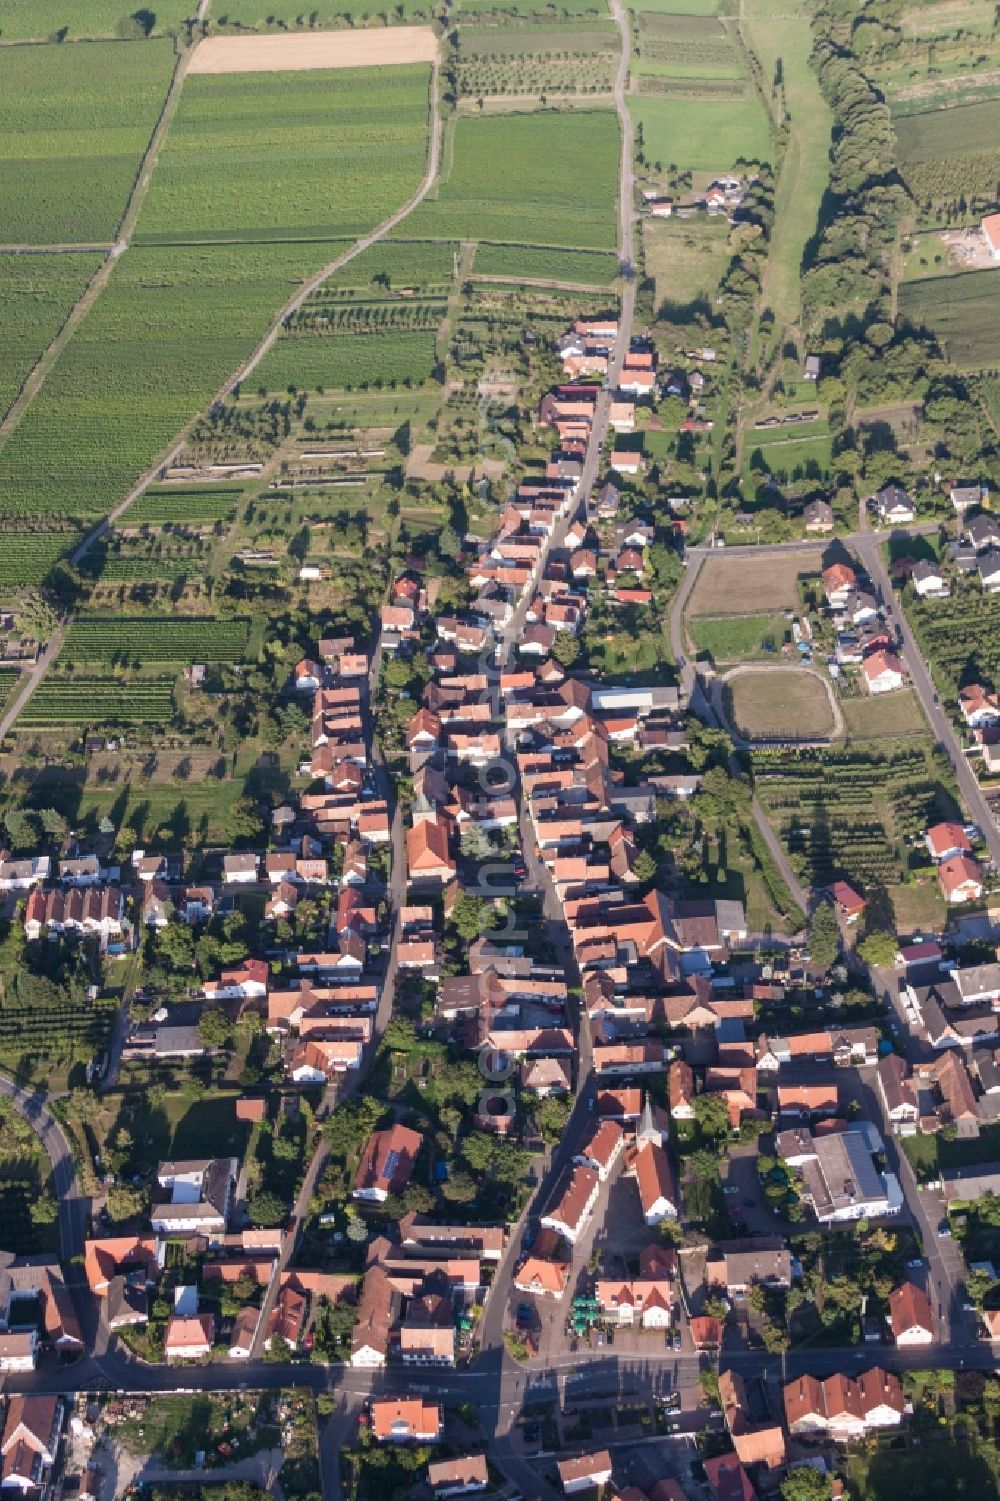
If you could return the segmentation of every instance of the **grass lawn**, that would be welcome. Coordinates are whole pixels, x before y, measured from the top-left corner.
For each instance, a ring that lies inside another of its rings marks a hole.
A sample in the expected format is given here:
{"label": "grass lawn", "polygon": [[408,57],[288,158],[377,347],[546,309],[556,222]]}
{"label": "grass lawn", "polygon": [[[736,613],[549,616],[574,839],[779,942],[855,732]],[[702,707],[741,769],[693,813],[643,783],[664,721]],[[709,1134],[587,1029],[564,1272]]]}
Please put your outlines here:
{"label": "grass lawn", "polygon": [[130,1089],[109,1093],[105,1098],[105,1107],[93,1127],[98,1150],[103,1157],[117,1130],[126,1125],[134,1143],[131,1166],[134,1172],[144,1165],[154,1166],[160,1161],[223,1155],[241,1155],[248,1132],[247,1124],[236,1121],[235,1108],[238,1092],[225,1094],[207,1093],[197,1100],[184,1090],[169,1092],[151,1102],[142,1086],[137,1093]]}
{"label": "grass lawn", "polygon": [[690,617],[709,615],[743,615],[801,606],[795,582],[801,576],[818,574],[822,567],[822,550],[818,547],[815,552],[799,552],[785,556],[770,554],[758,558],[728,558],[721,556],[709,558],[703,563],[690,600],[688,611]]}
{"label": "grass lawn", "polygon": [[736,726],[747,736],[757,738],[773,738],[792,737],[808,739],[828,736],[833,730],[833,717],[825,686],[813,674],[790,667],[772,672],[748,673],[737,677],[725,690],[729,699],[729,712]]}
{"label": "grass lawn", "polygon": [[977,1501],[995,1501],[1000,1495],[1000,1451],[995,1443],[972,1438],[943,1429],[940,1435],[921,1435],[918,1447],[890,1447],[856,1450],[846,1459],[847,1493],[852,1501],[937,1501],[960,1496],[973,1498]]}
{"label": "grass lawn", "polygon": [[646,160],[653,163],[670,164],[682,170],[701,170],[715,173],[730,170],[739,157],[767,161],[773,156],[767,114],[755,93],[743,100],[715,100],[659,97],[654,95],[630,95],[628,100],[634,126],[642,127]]}
{"label": "grass lawn", "polygon": [[916,696],[910,687],[889,694],[843,699],[841,705],[847,726],[848,738],[852,740],[878,738],[893,739],[908,735],[927,734],[928,727]]}
{"label": "grass lawn", "polygon": [[982,1126],[979,1138],[971,1140],[947,1140],[942,1133],[931,1136],[900,1137],[899,1141],[909,1160],[919,1181],[935,1178],[941,1169],[967,1167],[996,1162],[1000,1154],[1000,1125]]}
{"label": "grass lawn", "polygon": [[683,305],[702,297],[713,298],[730,258],[728,246],[728,225],[716,219],[692,220],[662,220],[650,218],[642,223],[646,273],[655,280],[657,301]]}
{"label": "grass lawn", "polygon": [[946,905],[936,881],[930,881],[894,886],[890,886],[887,890],[893,909],[896,930],[901,935],[939,931],[945,924],[947,917]]}
{"label": "grass lawn", "polygon": [[755,615],[712,619],[704,618],[691,621],[690,633],[699,651],[708,652],[716,662],[734,662],[763,657],[777,651],[783,643],[789,630],[788,622],[780,615]]}
{"label": "grass lawn", "polygon": [[801,308],[800,270],[806,245],[815,232],[821,200],[828,181],[832,114],[822,95],[814,69],[810,65],[812,34],[809,16],[797,8],[786,7],[787,13],[775,14],[774,0],[745,0],[742,24],[762,65],[765,81],[773,78],[777,61],[781,59],[785,105],[790,125],[788,144],[776,191],[775,216],[764,279],[763,303],[771,307],[780,326],[797,321]]}

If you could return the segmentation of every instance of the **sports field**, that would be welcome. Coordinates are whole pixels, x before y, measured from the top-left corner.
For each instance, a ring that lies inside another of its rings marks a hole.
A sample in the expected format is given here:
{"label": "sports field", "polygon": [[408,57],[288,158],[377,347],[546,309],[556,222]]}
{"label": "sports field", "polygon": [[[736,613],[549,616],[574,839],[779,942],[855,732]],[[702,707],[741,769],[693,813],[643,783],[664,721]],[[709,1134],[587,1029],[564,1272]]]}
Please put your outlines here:
{"label": "sports field", "polygon": [[132,45],[110,42],[39,46],[0,47],[0,202],[3,206],[0,239],[5,244],[51,245],[105,243],[113,240],[137,172],[165,98],[175,63],[173,45],[165,38]]}
{"label": "sports field", "polygon": [[618,118],[611,109],[560,113],[549,111],[489,117],[459,116],[443,167],[444,177],[437,199],[425,201],[406,222],[406,235],[532,244],[576,246],[587,249],[613,249],[617,242],[616,200],[620,145]]}
{"label": "sports field", "polygon": [[729,699],[729,713],[737,729],[746,737],[754,739],[820,739],[831,735],[834,723],[826,687],[812,674],[790,666],[771,671],[749,672],[734,678],[725,690]]}

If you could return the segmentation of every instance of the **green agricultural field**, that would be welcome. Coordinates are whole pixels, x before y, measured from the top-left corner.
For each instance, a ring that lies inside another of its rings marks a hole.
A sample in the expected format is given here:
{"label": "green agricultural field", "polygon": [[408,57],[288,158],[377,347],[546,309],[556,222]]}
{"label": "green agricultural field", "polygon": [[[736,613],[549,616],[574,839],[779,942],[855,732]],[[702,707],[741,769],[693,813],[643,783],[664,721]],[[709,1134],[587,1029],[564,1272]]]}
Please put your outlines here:
{"label": "green agricultural field", "polygon": [[371,291],[378,285],[386,290],[398,291],[405,288],[436,289],[444,290],[450,287],[455,267],[455,259],[460,247],[455,243],[425,241],[383,240],[363,251],[332,276],[325,285],[325,290],[356,289]]}
{"label": "green agricultural field", "polygon": [[169,677],[139,677],[124,681],[113,678],[48,675],[31,697],[16,721],[17,728],[22,731],[63,730],[94,726],[169,724],[176,714],[173,693],[174,679]]}
{"label": "green agricultural field", "polygon": [[57,332],[101,263],[101,256],[93,254],[12,255],[0,255],[0,327],[3,331],[0,343],[0,417],[8,409],[34,365]]}
{"label": "green agricultural field", "polygon": [[800,277],[806,245],[816,232],[820,206],[829,178],[829,155],[833,118],[810,62],[813,39],[809,16],[791,7],[779,17],[773,13],[773,0],[746,0],[742,13],[749,42],[761,62],[765,81],[773,79],[779,59],[782,69],[784,104],[790,122],[788,144],[776,189],[775,216],[765,273],[763,301],[772,308],[779,324],[795,323],[801,310]]}
{"label": "green agricultural field", "polygon": [[368,333],[312,333],[299,336],[286,335],[279,339],[254,373],[253,384],[269,391],[282,391],[293,385],[301,389],[328,388],[347,390],[422,384],[431,376],[435,362],[435,335],[433,331],[377,331],[373,326]]}
{"label": "green agricultural field", "polygon": [[951,360],[962,369],[972,370],[995,366],[1000,350],[1000,269],[971,272],[906,284],[901,287],[899,301],[901,314],[916,324],[922,324],[931,329],[941,342]]}
{"label": "green agricultural field", "polygon": [[231,516],[243,493],[242,489],[223,485],[148,487],[123,516],[122,524],[128,527],[142,525],[160,526],[177,523],[217,522]]}
{"label": "green agricultural field", "polygon": [[546,22],[557,22],[561,20],[590,20],[606,17],[608,13],[604,0],[551,0],[550,4],[541,0],[460,0],[459,19],[480,26],[487,24],[492,20],[504,25],[510,24],[511,19]]}
{"label": "green agricultural field", "polygon": [[132,249],[118,261],[102,295],[61,354],[44,385],[0,451],[0,516],[53,514],[85,517],[103,513],[137,478],[239,366],[274,315],[306,275],[320,268],[332,256],[329,245],[273,245]]}
{"label": "green agricultural field", "polygon": [[772,149],[768,118],[756,94],[741,100],[701,99],[694,108],[690,99],[630,95],[629,106],[634,125],[642,128],[645,158],[649,162],[675,166],[682,170],[698,170],[715,173],[728,170],[740,159],[767,161],[771,159]]}
{"label": "green agricultural field", "polygon": [[[4,0],[0,18],[0,39],[5,42],[26,40],[43,41],[65,30],[68,39],[114,37],[118,34],[116,29],[122,18],[134,14],[121,0]],[[161,34],[192,16],[197,7],[189,0],[156,0],[146,10],[154,16],[153,34]]]}
{"label": "green agricultural field", "polygon": [[475,57],[501,57],[514,54],[538,55],[550,52],[619,52],[620,39],[617,27],[609,20],[598,26],[562,26],[551,23],[512,25],[500,30],[490,28],[479,30],[464,25],[458,33],[458,52],[460,59],[465,60]]}
{"label": "green agricultural field", "polygon": [[[243,27],[266,31],[279,27],[284,30],[302,30],[302,18],[315,16],[318,29],[350,19],[352,24],[376,21],[382,25],[388,10],[384,0],[312,0],[311,7],[305,8],[300,0],[218,0],[211,13],[219,20],[224,18]],[[392,24],[431,21],[434,12],[431,0],[400,0],[392,9]]]}
{"label": "green agricultural field", "polygon": [[8,244],[58,244],[112,242],[142,157],[164,101],[174,66],[174,49],[169,39],[159,39],[139,45],[99,42],[57,46],[0,47],[0,202],[4,204],[2,238]]}
{"label": "green agricultural field", "polygon": [[56,561],[70,551],[81,538],[80,531],[19,531],[5,530],[0,541],[0,588],[40,585]]}
{"label": "green agricultural field", "polygon": [[930,665],[943,702],[953,705],[959,688],[973,682],[981,682],[991,687],[1000,686],[1000,596],[985,594],[975,580],[955,589],[949,599],[933,601],[911,600],[907,605],[907,613],[923,655]]}
{"label": "green agricultural field", "polygon": [[515,283],[533,279],[555,281],[597,287],[607,286],[615,279],[618,269],[617,256],[607,253],[521,247],[505,245],[480,244],[476,250],[472,274],[477,277],[510,277]]}
{"label": "green agricultural field", "polygon": [[550,111],[487,117],[459,116],[445,161],[445,174],[437,200],[425,201],[406,222],[407,234],[528,244],[561,244],[588,249],[613,249],[617,244],[616,201],[621,136],[616,115],[611,109],[561,113]]}
{"label": "green agricultural field", "polygon": [[642,4],[634,8],[640,13],[673,14],[703,16],[731,13],[732,7],[728,0],[643,0]]}
{"label": "green agricultural field", "polygon": [[894,118],[900,174],[918,202],[930,203],[949,201],[962,196],[967,202],[977,198],[989,203],[995,202],[997,182],[1000,175],[1000,98],[944,109],[939,108]]}
{"label": "green agricultural field", "polygon": [[782,615],[748,615],[719,618],[696,618],[689,623],[689,632],[699,652],[708,652],[716,662],[725,663],[764,658],[778,652],[790,632],[790,627]]}
{"label": "green agricultural field", "polygon": [[922,832],[930,822],[957,817],[958,808],[951,790],[941,784],[929,739],[817,751],[763,751],[752,754],[753,785],[773,826],[788,849],[793,869],[811,885],[825,885],[841,877],[863,889],[899,883],[908,858],[904,838]]}
{"label": "green agricultural field", "polygon": [[429,67],[421,64],[388,68],[196,76],[186,78],[181,98],[139,219],[137,243],[237,238],[253,239],[355,236],[373,227],[405,202],[418,187],[426,165]]}
{"label": "green agricultural field", "polygon": [[139,617],[99,617],[77,616],[67,628],[65,643],[60,660],[64,662],[109,662],[126,659],[130,662],[146,664],[203,662],[238,662],[243,658],[248,642],[250,621],[243,619],[209,619],[178,616],[171,618]]}

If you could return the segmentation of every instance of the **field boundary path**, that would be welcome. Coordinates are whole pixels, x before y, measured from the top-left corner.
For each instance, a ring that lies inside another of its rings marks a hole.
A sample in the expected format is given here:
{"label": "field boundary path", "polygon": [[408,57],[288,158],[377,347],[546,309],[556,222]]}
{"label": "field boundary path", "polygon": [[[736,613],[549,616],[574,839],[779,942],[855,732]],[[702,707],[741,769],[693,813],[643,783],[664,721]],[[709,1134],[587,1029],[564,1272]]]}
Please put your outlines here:
{"label": "field boundary path", "polygon": [[371,232],[355,241],[351,247],[306,280],[279,309],[255,349],[205,406],[201,406],[179,433],[169,449],[161,453],[129,491],[85,537],[69,559],[75,565],[114,524],[156,479],[160,471],[171,464],[183,449],[189,435],[205,410],[214,410],[239,385],[249,377],[277,340],[284,324],[323,283],[363,252],[384,238],[410,215],[429,193],[438,175],[441,151],[439,93],[440,62],[434,62],[430,84],[430,113],[428,163],[424,178],[411,198]]}
{"label": "field boundary path", "polygon": [[63,631],[61,627],[53,636],[30,672],[24,675],[24,681],[0,719],[0,739],[7,735],[14,724],[18,715],[37,689],[50,665],[58,654],[63,643]]}
{"label": "field boundary path", "polygon": [[[106,257],[71,310],[60,328],[29,372],[16,399],[0,423],[0,439],[5,438],[16,427],[30,402],[39,391],[53,366],[79,324],[86,316],[103,290],[120,255],[127,249],[129,240],[134,230],[148,185],[180,96],[181,89],[194,48],[190,45],[180,52],[159,116],[141,161],[120,222],[114,245],[96,247],[107,252]],[[84,252],[90,247],[77,245],[74,250]],[[51,247],[38,247],[41,253]]]}

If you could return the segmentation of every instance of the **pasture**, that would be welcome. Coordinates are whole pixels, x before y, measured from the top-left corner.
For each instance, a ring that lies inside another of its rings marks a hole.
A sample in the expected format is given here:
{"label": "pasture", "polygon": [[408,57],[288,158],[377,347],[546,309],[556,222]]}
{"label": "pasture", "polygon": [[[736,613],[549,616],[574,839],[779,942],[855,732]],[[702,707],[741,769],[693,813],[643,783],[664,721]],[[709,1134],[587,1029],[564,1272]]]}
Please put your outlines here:
{"label": "pasture", "polygon": [[140,45],[105,42],[42,46],[0,47],[0,200],[3,204],[3,243],[49,245],[109,242],[113,240],[142,157],[165,98],[174,67],[173,43],[159,38]]}
{"label": "pasture", "polygon": [[332,258],[330,246],[276,244],[133,249],[118,261],[104,291],[61,354],[44,385],[0,450],[0,516],[52,514],[85,517],[103,513],[145,470],[246,357],[270,319],[304,277]]}
{"label": "pasture", "polygon": [[186,79],[178,107],[140,214],[136,243],[229,239],[352,238],[375,226],[406,201],[418,187],[426,165],[429,67],[419,64],[371,70],[205,75]]}
{"label": "pasture", "polygon": [[749,672],[736,677],[725,688],[729,718],[746,739],[820,739],[828,737],[835,727],[827,691],[823,684],[811,673],[789,666],[772,671]]}
{"label": "pasture", "polygon": [[473,277],[508,277],[515,282],[545,280],[597,287],[607,286],[616,278],[618,267],[617,257],[611,253],[552,249],[544,247],[516,247],[504,245],[480,244],[476,249],[473,270]]}
{"label": "pasture", "polygon": [[972,370],[995,366],[1000,348],[1000,268],[943,277],[937,277],[901,286],[899,296],[900,313],[914,323],[926,326],[938,337],[952,362],[963,369]]}
{"label": "pasture", "polygon": [[789,6],[788,13],[775,17],[769,0],[745,0],[742,19],[750,44],[761,62],[765,83],[769,86],[780,58],[782,73],[782,102],[789,121],[788,143],[776,189],[775,213],[764,280],[763,299],[774,311],[779,323],[795,323],[801,310],[800,275],[806,246],[816,231],[820,206],[829,176],[829,153],[833,119],[810,61],[813,39],[809,16]]}
{"label": "pasture", "polygon": [[[69,40],[84,38],[108,38],[116,36],[116,28],[123,16],[132,13],[118,0],[4,0],[0,25],[0,38],[3,42],[18,41],[43,41],[64,30]],[[153,34],[162,34],[194,14],[196,7],[190,0],[155,0],[155,5],[148,8],[153,17]]]}
{"label": "pasture", "polygon": [[714,173],[728,171],[739,160],[770,161],[772,153],[769,125],[763,107],[755,95],[736,100],[703,98],[693,108],[691,99],[632,94],[628,100],[634,126],[642,129],[645,157],[648,162],[685,170],[698,170]]}
{"label": "pasture", "polygon": [[11,255],[0,255],[0,326],[4,332],[0,344],[0,418],[10,406],[37,360],[58,331],[100,264],[101,256],[94,254]]}
{"label": "pasture", "polygon": [[686,611],[689,617],[758,614],[769,614],[785,608],[796,609],[801,605],[796,582],[800,577],[819,574],[822,568],[822,551],[818,547],[815,552],[798,552],[788,555],[768,554],[761,557],[711,557],[703,562]]}
{"label": "pasture", "polygon": [[127,661],[133,664],[236,662],[242,660],[248,644],[250,622],[242,618],[219,619],[177,616],[162,618],[147,616],[90,617],[76,616],[68,626],[60,662],[89,663]]}
{"label": "pasture", "polygon": [[647,218],[642,227],[646,273],[655,280],[657,303],[667,302],[680,307],[700,299],[712,300],[730,259],[727,222],[707,217],[685,221]]}
{"label": "pasture", "polygon": [[490,117],[459,116],[444,162],[444,176],[437,199],[427,200],[406,220],[406,234],[527,244],[560,244],[587,249],[613,249],[617,244],[616,203],[621,135],[616,114],[610,109],[560,113],[549,111]]}
{"label": "pasture", "polygon": [[296,32],[257,36],[216,36],[203,39],[197,46],[189,66],[188,75],[297,71],[385,66],[435,62],[438,55],[438,44],[433,30],[427,26],[395,27],[382,28],[377,34],[361,32]]}

